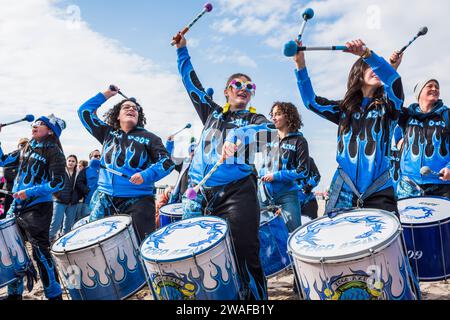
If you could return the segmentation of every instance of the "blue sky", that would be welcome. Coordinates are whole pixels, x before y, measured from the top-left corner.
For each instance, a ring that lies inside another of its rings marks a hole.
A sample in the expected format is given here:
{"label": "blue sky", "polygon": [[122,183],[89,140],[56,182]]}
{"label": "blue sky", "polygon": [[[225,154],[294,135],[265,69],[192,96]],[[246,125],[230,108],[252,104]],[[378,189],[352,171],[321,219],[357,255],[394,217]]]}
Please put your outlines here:
{"label": "blue sky", "polygon": [[[164,138],[190,121],[194,127],[177,138],[176,156],[185,156],[190,135],[198,136],[202,128],[178,77],[175,49],[168,44],[175,32],[181,29],[203,8],[204,0],[175,1],[115,0],[1,0],[5,3],[0,14],[0,77],[2,109],[5,120],[13,120],[27,113],[42,114],[54,113],[63,117],[68,123],[68,128],[63,134],[62,140],[67,154],[74,153],[83,158],[95,147],[101,147],[80,125],[75,112],[79,105],[111,83],[117,83],[126,94],[140,97],[150,122],[147,128]],[[387,56],[395,49],[401,48],[424,24],[430,28],[429,34],[411,47],[400,70],[403,80],[408,103],[412,102],[412,86],[424,76],[432,75],[439,78],[443,88],[448,87],[450,61],[448,37],[449,22],[446,16],[450,8],[449,2],[444,0],[429,2],[398,0],[393,1],[343,0],[304,1],[298,0],[216,0],[213,11],[203,17],[187,36],[194,66],[204,86],[215,88],[217,103],[224,104],[222,90],[227,77],[234,72],[248,73],[257,85],[257,94],[253,103],[259,112],[267,115],[273,102],[279,100],[290,101],[297,105],[304,119],[305,127],[303,131],[309,142],[311,155],[316,159],[323,176],[322,191],[328,185],[336,167],[336,127],[305,109],[298,94],[293,71],[293,63],[282,55],[283,43],[295,37],[300,27],[300,13],[307,7],[313,8],[317,14],[307,27],[304,38],[305,43],[312,45],[344,44],[347,40],[361,38],[380,55]],[[307,53],[307,63],[317,94],[334,99],[344,96],[347,74],[356,57],[340,52]],[[28,132],[26,125],[3,130],[1,140],[5,151],[13,150],[16,140]],[[74,6],[80,10],[80,22],[73,11],[66,11]],[[448,102],[449,90],[442,89],[443,100]],[[162,183],[173,182],[177,175],[173,175]],[[106,111],[112,101],[101,111]]]}

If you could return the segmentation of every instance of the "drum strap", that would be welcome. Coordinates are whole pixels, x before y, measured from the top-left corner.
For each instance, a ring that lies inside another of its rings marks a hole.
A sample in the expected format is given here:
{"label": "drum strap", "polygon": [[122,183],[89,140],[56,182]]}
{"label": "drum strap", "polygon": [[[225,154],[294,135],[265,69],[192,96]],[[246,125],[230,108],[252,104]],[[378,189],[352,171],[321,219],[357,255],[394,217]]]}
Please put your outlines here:
{"label": "drum strap", "polygon": [[385,171],[381,176],[374,181],[366,191],[362,194],[359,192],[351,179],[348,175],[342,168],[338,168],[339,173],[335,182],[333,186],[333,191],[329,201],[326,208],[326,213],[330,213],[334,210],[336,205],[344,183],[349,186],[351,190],[358,198],[357,203],[357,208],[363,208],[364,204],[364,200],[368,198],[378,191],[378,189],[387,183],[391,177],[389,170]]}

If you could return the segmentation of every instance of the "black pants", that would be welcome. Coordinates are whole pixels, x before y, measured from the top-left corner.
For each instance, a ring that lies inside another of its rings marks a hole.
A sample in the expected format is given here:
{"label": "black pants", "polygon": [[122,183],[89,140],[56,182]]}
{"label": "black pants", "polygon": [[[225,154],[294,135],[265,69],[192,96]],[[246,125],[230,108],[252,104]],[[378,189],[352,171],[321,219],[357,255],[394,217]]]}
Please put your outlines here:
{"label": "black pants", "polygon": [[[60,296],[62,292],[58,276],[57,270],[50,253],[49,230],[53,212],[53,202],[45,202],[26,209],[16,214],[16,221],[23,238],[32,245],[32,250],[33,258],[37,265],[40,277],[44,287],[44,292],[47,298],[51,299]],[[9,293],[22,295],[23,289],[18,288],[18,291],[14,292],[14,283],[9,290]]]}
{"label": "black pants", "polygon": [[140,198],[112,198],[112,200],[114,207],[109,209],[111,210],[110,214],[122,214],[131,216],[133,223],[133,227],[136,234],[140,244],[144,241],[146,237],[156,230],[155,219],[155,198],[151,196]]}
{"label": "black pants", "polygon": [[[399,216],[397,202],[394,191],[393,187],[391,187],[376,193],[365,199],[363,204],[363,208],[370,209],[379,209],[394,213],[399,219]],[[353,206],[357,208],[358,201],[358,197],[354,196],[352,202]]]}
{"label": "black pants", "polygon": [[301,214],[307,216],[313,220],[317,218],[318,218],[318,205],[317,200],[318,199],[314,198],[312,200],[304,204],[301,209]]}
{"label": "black pants", "polygon": [[[234,243],[238,266],[240,274],[244,287],[245,299],[249,300],[260,299],[267,299],[267,282],[265,278],[259,256],[260,244],[259,236],[260,216],[260,210],[259,201],[257,195],[257,181],[255,176],[252,175],[234,183],[221,187],[208,188],[205,193],[207,203],[206,213],[222,218],[228,221],[230,227],[232,239]],[[253,286],[249,285],[252,283],[256,284]]]}
{"label": "black pants", "polygon": [[420,186],[424,191],[426,196],[435,196],[449,198],[450,200],[450,185],[448,184],[438,184],[434,185],[420,185]]}

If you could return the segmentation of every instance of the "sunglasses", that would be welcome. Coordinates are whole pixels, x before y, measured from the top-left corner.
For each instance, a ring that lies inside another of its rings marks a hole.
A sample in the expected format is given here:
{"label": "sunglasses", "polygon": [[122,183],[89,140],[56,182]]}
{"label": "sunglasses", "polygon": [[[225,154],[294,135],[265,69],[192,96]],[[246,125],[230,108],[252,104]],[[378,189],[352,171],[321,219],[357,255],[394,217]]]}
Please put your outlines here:
{"label": "sunglasses", "polygon": [[92,158],[101,159],[101,155],[93,155]]}
{"label": "sunglasses", "polygon": [[229,86],[237,90],[241,90],[244,89],[248,92],[251,93],[252,96],[254,96],[256,91],[256,85],[252,82],[244,82],[240,80],[236,79],[232,80]]}
{"label": "sunglasses", "polygon": [[46,123],[40,120],[36,121],[33,123],[31,125],[32,128],[36,128],[40,126],[47,126]]}
{"label": "sunglasses", "polygon": [[141,110],[141,107],[137,105],[130,105],[126,104],[121,106],[121,110],[126,110],[124,111],[133,110],[135,111],[138,112]]}

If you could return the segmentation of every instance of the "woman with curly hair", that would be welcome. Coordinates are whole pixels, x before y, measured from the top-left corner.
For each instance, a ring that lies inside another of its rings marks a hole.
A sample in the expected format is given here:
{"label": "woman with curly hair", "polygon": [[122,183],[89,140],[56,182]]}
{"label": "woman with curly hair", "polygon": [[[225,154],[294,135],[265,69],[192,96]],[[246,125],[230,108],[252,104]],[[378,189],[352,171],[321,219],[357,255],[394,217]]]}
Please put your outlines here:
{"label": "woman with curly hair", "polygon": [[297,181],[308,177],[309,169],[309,155],[308,144],[302,133],[299,131],[303,126],[300,115],[296,107],[291,103],[281,102],[277,102],[273,104],[270,115],[278,132],[278,138],[269,143],[269,154],[275,157],[264,164],[260,171],[265,189],[275,205],[281,206],[282,214],[290,233],[294,231],[301,226],[301,213],[298,195],[298,190]]}
{"label": "woman with curly hair", "polygon": [[[141,107],[134,98],[122,100],[105,114],[105,121],[100,120],[96,113],[98,108],[108,100],[118,94],[119,88],[114,86],[94,97],[81,106],[78,111],[79,118],[85,127],[103,146],[97,193],[93,197],[91,203],[92,210],[90,220],[93,221],[109,215],[120,214],[127,214],[132,217],[134,228],[139,239],[143,241],[145,237],[155,230],[155,188],[154,183],[168,175],[173,170],[174,165],[160,138],[145,129],[146,119]],[[132,178],[128,179],[111,173],[111,169],[122,173]]]}

